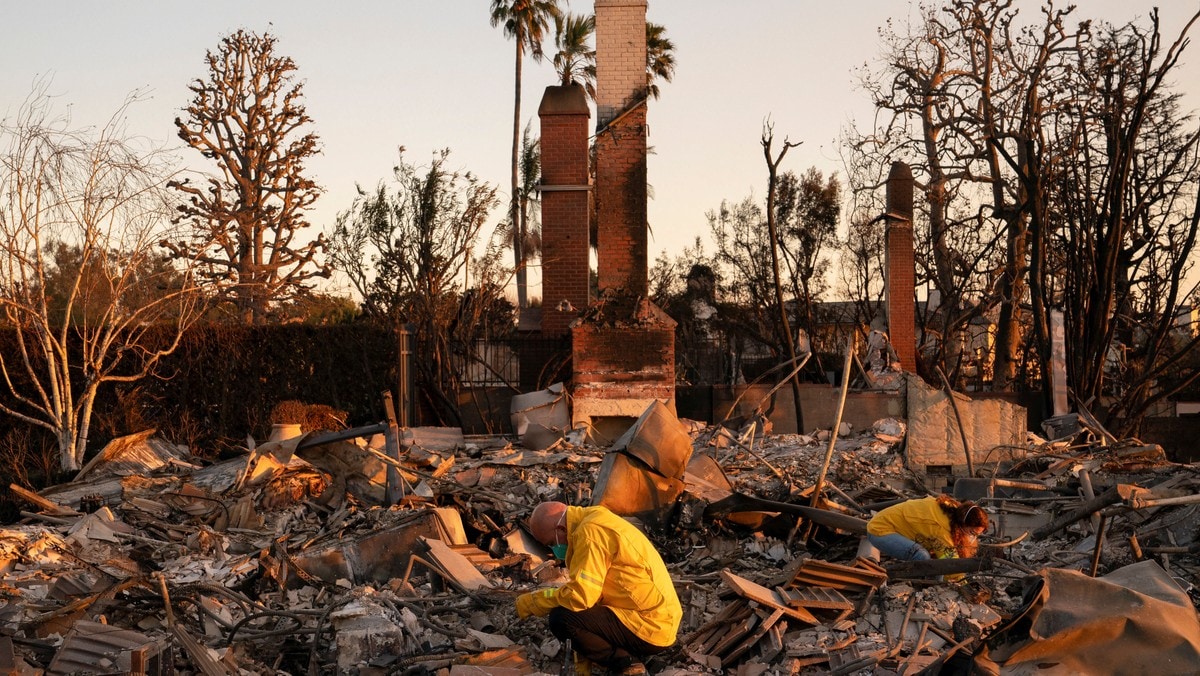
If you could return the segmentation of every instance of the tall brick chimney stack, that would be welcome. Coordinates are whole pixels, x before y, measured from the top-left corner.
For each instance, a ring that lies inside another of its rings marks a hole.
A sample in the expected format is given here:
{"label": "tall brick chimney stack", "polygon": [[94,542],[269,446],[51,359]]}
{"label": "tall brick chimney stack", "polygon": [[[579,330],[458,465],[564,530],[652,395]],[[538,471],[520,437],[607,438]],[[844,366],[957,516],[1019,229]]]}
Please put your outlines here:
{"label": "tall brick chimney stack", "polygon": [[596,167],[594,191],[598,236],[598,272],[600,297],[572,327],[572,422],[585,423],[595,439],[615,440],[656,400],[674,411],[675,395],[674,320],[648,299],[647,162],[646,92],[646,0],[595,0],[597,63],[597,123],[595,139]]}
{"label": "tall brick chimney stack", "polygon": [[597,69],[596,200],[598,239],[598,274],[600,291],[623,289],[635,296],[645,296],[648,291],[647,179],[646,156],[647,145],[646,98],[648,84],[646,70],[646,0],[595,0]]}
{"label": "tall brick chimney stack", "polygon": [[915,267],[913,224],[913,176],[907,164],[897,161],[892,164],[887,182],[886,197],[887,203],[886,226],[886,309],[889,338],[904,371],[916,373]]}
{"label": "tall brick chimney stack", "polygon": [[543,240],[542,263],[542,281],[543,297],[541,329],[543,335],[553,337],[566,335],[569,323],[589,306],[589,201],[588,146],[590,111],[582,84],[546,87],[539,111],[541,130],[541,220]]}

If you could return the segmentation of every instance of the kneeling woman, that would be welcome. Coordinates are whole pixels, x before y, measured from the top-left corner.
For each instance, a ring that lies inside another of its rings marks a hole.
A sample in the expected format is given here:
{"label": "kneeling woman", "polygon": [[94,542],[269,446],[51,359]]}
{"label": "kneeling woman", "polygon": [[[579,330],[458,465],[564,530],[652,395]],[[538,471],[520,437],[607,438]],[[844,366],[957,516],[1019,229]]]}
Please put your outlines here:
{"label": "kneeling woman", "polygon": [[976,553],[978,536],[988,529],[989,521],[986,511],[972,502],[960,502],[946,495],[905,501],[884,509],[876,514],[867,524],[868,539],[882,554],[904,560],[927,560],[933,558],[969,558]]}

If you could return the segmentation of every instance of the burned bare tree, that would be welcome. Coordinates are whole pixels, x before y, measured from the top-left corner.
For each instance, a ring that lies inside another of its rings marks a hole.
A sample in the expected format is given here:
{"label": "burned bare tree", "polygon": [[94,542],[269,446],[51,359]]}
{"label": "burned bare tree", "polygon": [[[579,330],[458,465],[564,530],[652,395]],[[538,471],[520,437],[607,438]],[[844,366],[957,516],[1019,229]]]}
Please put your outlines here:
{"label": "burned bare tree", "polygon": [[[920,368],[930,373],[939,364],[953,375],[968,357],[965,353],[967,325],[1003,302],[995,287],[1004,267],[1004,233],[999,223],[980,207],[986,198],[977,187],[993,178],[985,162],[986,143],[978,110],[982,80],[995,64],[976,59],[957,22],[942,19],[943,10],[925,9],[918,25],[899,30],[890,27],[883,32],[884,56],[879,69],[864,76],[863,86],[883,113],[880,124],[865,133],[851,132],[852,150],[871,159],[854,159],[855,166],[870,166],[881,175],[875,180],[860,176],[860,189],[877,190],[893,159],[910,163],[923,198],[916,228],[918,285],[928,283],[937,294],[920,318],[923,334],[941,339],[925,342]],[[1011,3],[984,0],[986,4],[1006,7]]]}
{"label": "burned bare tree", "polygon": [[[1074,111],[1060,110],[1055,118],[1053,142],[1065,156],[1060,169],[1046,182],[1049,208],[1037,243],[1045,253],[1033,257],[1031,287],[1037,287],[1033,308],[1063,307],[1066,323],[1069,379],[1076,398],[1083,403],[1110,397],[1109,422],[1118,433],[1132,432],[1149,409],[1199,379],[1197,371],[1179,367],[1200,349],[1195,326],[1178,322],[1184,302],[1195,303],[1194,290],[1184,285],[1195,263],[1194,252],[1200,230],[1200,127],[1179,108],[1180,96],[1170,88],[1169,80],[1187,42],[1186,32],[1200,17],[1198,11],[1172,44],[1164,44],[1155,10],[1148,26],[1101,27],[1096,40],[1080,46],[1074,78],[1080,95]],[[1039,349],[1049,353],[1049,329],[1037,323]]]}
{"label": "burned bare tree", "polygon": [[476,339],[511,327],[511,307],[503,298],[503,280],[497,278],[501,245],[489,249],[483,260],[473,258],[486,218],[497,203],[496,189],[471,174],[447,169],[449,150],[441,150],[425,168],[412,165],[401,156],[390,185],[380,182],[372,192],[362,191],[348,210],[340,213],[330,239],[332,260],[339,270],[345,272],[362,298],[367,315],[415,325],[421,390],[431,408],[445,421],[461,425],[454,395],[459,386],[455,359],[471,358]]}
{"label": "burned bare tree", "polygon": [[[778,337],[782,338],[781,345],[786,348],[786,353],[793,364],[799,364],[795,337],[783,296],[784,283],[780,269],[780,248],[781,242],[777,204],[779,185],[778,169],[789,149],[798,146],[799,142],[794,143],[785,138],[777,156],[773,154],[773,146],[774,134],[772,125],[768,122],[764,126],[760,141],[768,171],[766,206],[766,220],[775,304],[778,312]],[[802,431],[803,427],[798,373],[793,373],[791,380],[795,416],[797,429]]]}
{"label": "burned bare tree", "polygon": [[[957,0],[940,10],[926,11],[922,24],[906,33],[888,33],[889,61],[867,84],[879,107],[891,113],[886,124],[859,139],[858,149],[911,161],[924,189],[930,258],[924,272],[942,296],[942,347],[934,361],[954,370],[953,336],[970,318],[995,311],[994,387],[1004,389],[1042,374],[1049,358],[1049,311],[1058,307],[1066,314],[1070,385],[1081,402],[1117,393],[1114,413],[1134,426],[1148,403],[1163,396],[1160,364],[1176,363],[1180,343],[1170,326],[1187,291],[1180,286],[1189,265],[1188,206],[1195,179],[1196,135],[1165,82],[1186,43],[1187,27],[1173,45],[1163,48],[1155,12],[1147,26],[1098,27],[1047,3],[1036,22],[1022,26],[1010,0]],[[1137,367],[1119,372],[1108,367],[1115,339],[1136,346]],[[1114,378],[1123,381],[1114,388],[1104,384]]]}
{"label": "burned bare tree", "polygon": [[723,293],[737,313],[728,315],[729,330],[762,345],[778,346],[774,326],[778,315],[774,310],[772,275],[768,239],[763,236],[765,221],[762,208],[752,196],[737,202],[723,201],[719,207],[705,214],[714,243],[713,264],[717,267]]}
{"label": "burned bare tree", "polygon": [[120,122],[131,99],[99,130],[71,128],[65,120],[54,116],[48,95],[36,90],[14,119],[0,123],[0,305],[5,329],[11,331],[16,348],[0,352],[0,369],[7,396],[0,400],[0,411],[24,423],[47,431],[56,438],[62,471],[78,469],[84,459],[95,400],[101,386],[138,381],[151,373],[159,360],[175,349],[184,330],[200,315],[201,298],[188,270],[169,264],[156,244],[168,231],[171,217],[170,168],[160,150],[142,147],[126,136]]}
{"label": "burned bare tree", "polygon": [[224,299],[232,302],[240,318],[247,323],[264,322],[273,302],[284,301],[309,288],[314,278],[329,276],[329,268],[318,259],[324,248],[323,237],[301,244],[297,239],[309,224],[304,215],[322,191],[306,174],[305,161],[319,152],[317,134],[303,131],[311,122],[303,104],[303,85],[293,79],[297,67],[291,58],[276,53],[276,37],[241,30],[222,39],[216,52],[207,52],[207,78],[194,80],[189,87],[194,95],[184,117],[174,120],[181,139],[217,165],[218,174],[194,183],[190,179],[171,183],[187,199],[179,208],[182,218],[194,226],[189,238],[165,242],[176,256],[196,261],[205,281],[214,285]]}
{"label": "burned bare tree", "polygon": [[888,175],[888,170],[878,164],[882,159],[877,153],[867,153],[853,147],[851,139],[856,133],[852,128],[844,131],[842,143],[845,193],[846,235],[832,255],[838,261],[832,281],[838,294],[847,299],[852,310],[842,314],[844,318],[863,326],[869,326],[884,301],[885,229],[876,226],[876,219],[886,211],[886,195],[882,179]]}

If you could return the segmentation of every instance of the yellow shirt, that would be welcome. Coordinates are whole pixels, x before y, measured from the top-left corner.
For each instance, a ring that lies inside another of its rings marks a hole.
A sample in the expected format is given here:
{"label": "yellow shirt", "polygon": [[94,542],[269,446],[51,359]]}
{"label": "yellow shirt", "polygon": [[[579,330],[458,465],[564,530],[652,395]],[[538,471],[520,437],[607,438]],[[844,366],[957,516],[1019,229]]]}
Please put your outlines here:
{"label": "yellow shirt", "polygon": [[868,534],[883,535],[897,533],[914,541],[926,549],[933,558],[948,558],[957,556],[953,541],[951,537],[949,516],[937,503],[937,497],[928,497],[906,501],[886,508],[876,514],[867,524]]}
{"label": "yellow shirt", "polygon": [[560,606],[576,612],[598,605],[610,608],[624,625],[640,638],[656,646],[670,646],[675,642],[682,611],[672,580],[660,555],[643,533],[630,523],[602,506],[588,507],[568,506],[567,511],[568,549],[566,562],[570,581],[562,587],[543,589],[520,596],[517,601],[518,614],[547,615],[552,608]]}

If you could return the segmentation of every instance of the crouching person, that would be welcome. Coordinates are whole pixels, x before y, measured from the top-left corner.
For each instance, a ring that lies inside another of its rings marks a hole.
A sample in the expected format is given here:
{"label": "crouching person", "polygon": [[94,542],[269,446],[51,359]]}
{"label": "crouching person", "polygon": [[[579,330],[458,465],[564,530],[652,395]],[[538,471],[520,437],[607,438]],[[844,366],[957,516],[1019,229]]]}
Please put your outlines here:
{"label": "crouching person", "polygon": [[965,558],[974,556],[978,546],[977,538],[990,527],[988,516],[982,508],[970,501],[959,502],[948,496],[942,495],[909,500],[884,509],[876,514],[867,524],[868,540],[883,554],[899,559],[917,561],[935,558]]}
{"label": "crouching person", "polygon": [[556,557],[566,562],[569,581],[559,588],[547,588],[522,595],[515,600],[518,617],[547,616],[550,630],[560,641],[569,639],[576,654],[615,673],[633,676],[646,673],[644,660],[673,646],[683,611],[662,557],[641,531],[603,506],[577,507],[558,502],[543,502],[535,508],[528,523],[533,537],[552,549]]}

